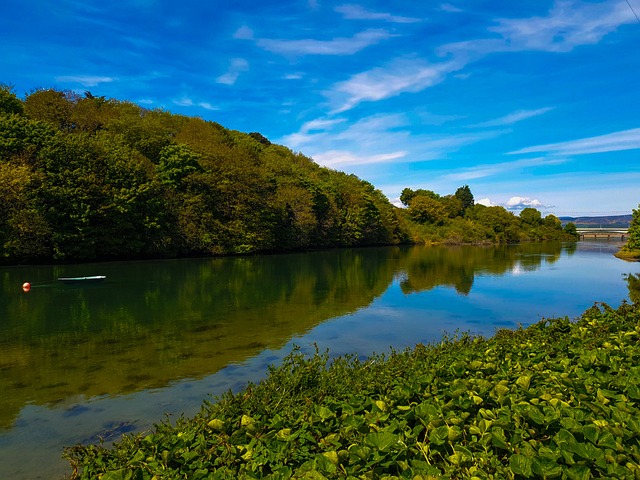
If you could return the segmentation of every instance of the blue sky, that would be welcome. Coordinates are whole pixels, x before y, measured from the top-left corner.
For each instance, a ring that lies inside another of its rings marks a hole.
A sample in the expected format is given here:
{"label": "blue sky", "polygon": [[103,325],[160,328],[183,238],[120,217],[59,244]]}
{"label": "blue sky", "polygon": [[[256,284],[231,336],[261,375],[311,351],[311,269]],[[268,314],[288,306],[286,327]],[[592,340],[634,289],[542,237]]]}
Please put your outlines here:
{"label": "blue sky", "polygon": [[404,187],[429,189],[444,195],[467,183],[478,202],[517,209],[528,205],[556,215],[627,214],[640,203],[640,19],[640,0],[572,1],[522,0],[510,2],[474,0],[433,2],[290,0],[274,2],[240,0],[172,1],[165,0],[103,1],[56,0],[4,0],[0,24],[0,82],[13,85],[19,97],[36,88],[66,89],[135,102],[144,106],[216,121],[228,128],[262,134],[329,167],[357,175],[373,184],[395,202]]}

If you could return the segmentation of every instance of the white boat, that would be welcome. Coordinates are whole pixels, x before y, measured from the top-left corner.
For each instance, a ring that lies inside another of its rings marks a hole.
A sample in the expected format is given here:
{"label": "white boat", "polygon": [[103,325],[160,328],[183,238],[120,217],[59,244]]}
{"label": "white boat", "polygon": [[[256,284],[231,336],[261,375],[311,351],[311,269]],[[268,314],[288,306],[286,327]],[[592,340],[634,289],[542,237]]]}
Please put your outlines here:
{"label": "white boat", "polygon": [[95,276],[71,277],[59,277],[58,280],[67,283],[85,283],[100,282],[106,279],[106,276],[100,275]]}

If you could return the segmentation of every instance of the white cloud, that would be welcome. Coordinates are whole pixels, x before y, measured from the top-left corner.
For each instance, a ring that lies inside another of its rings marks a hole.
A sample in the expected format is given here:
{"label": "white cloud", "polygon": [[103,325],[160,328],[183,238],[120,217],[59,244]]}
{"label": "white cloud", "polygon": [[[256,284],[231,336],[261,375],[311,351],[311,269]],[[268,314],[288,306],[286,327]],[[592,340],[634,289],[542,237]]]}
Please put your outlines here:
{"label": "white cloud", "polygon": [[486,197],[475,201],[475,203],[489,207],[502,206],[511,211],[520,211],[526,208],[546,209],[554,207],[545,205],[537,199],[528,197],[513,196],[506,202],[501,204],[495,203]]}
{"label": "white cloud", "polygon": [[396,60],[386,67],[372,69],[353,76],[348,80],[335,84],[332,89],[325,93],[336,107],[334,113],[344,112],[364,101],[377,101],[398,95],[404,92],[418,92],[439,83],[444,80],[446,74],[462,67],[458,61],[449,61],[436,64],[428,63],[420,59],[404,59]]}
{"label": "white cloud", "polygon": [[489,207],[493,206],[497,206],[497,204],[492,203],[492,201],[488,198],[481,198],[483,199],[476,200],[475,203]]}
{"label": "white cloud", "polygon": [[321,118],[305,123],[298,132],[281,138],[279,142],[295,149],[301,149],[319,162],[331,162],[331,165],[361,165],[367,163],[380,163],[401,160],[405,162],[419,162],[446,158],[449,153],[456,151],[463,146],[503,134],[501,130],[462,134],[412,135],[408,129],[410,122],[404,115],[379,114],[363,118],[350,125],[345,118]]}
{"label": "white cloud", "polygon": [[597,153],[627,150],[640,149],[640,128],[636,128],[603,135],[564,142],[541,145],[524,148],[513,152],[508,152],[511,154],[524,154],[536,152],[544,152],[563,155],[573,155]]}
{"label": "white cloud", "polygon": [[334,167],[350,165],[350,166],[357,165],[371,164],[388,162],[402,158],[407,155],[407,151],[398,151],[381,154],[365,155],[358,155],[348,151],[333,150],[317,154],[313,156],[314,161],[321,165],[328,167]]}
{"label": "white cloud", "polygon": [[448,3],[445,3],[440,6],[440,10],[452,13],[458,13],[463,11],[462,9]]}
{"label": "white cloud", "polygon": [[359,33],[350,38],[336,38],[329,40],[317,40],[313,39],[291,40],[268,39],[264,38],[257,40],[257,45],[265,50],[283,55],[297,56],[304,55],[351,55],[365,48],[378,43],[393,36],[385,30],[379,29],[371,29]]}
{"label": "white cloud", "polygon": [[173,103],[179,106],[188,107],[199,107],[203,108],[207,110],[217,110],[219,109],[208,102],[195,102],[190,98],[186,96],[181,97],[173,100]]}
{"label": "white cloud", "polygon": [[577,46],[597,43],[606,35],[616,30],[620,25],[628,23],[635,23],[636,19],[626,3],[615,0],[596,3],[573,1],[557,1],[547,17],[535,17],[520,19],[498,19],[498,26],[489,29],[499,34],[510,43],[512,49],[525,50],[537,50],[563,52],[569,51]]}
{"label": "white cloud", "polygon": [[60,76],[56,77],[56,81],[63,82],[79,83],[86,87],[91,87],[96,86],[102,83],[108,83],[112,82],[117,79],[113,77],[95,76],[91,76],[87,75],[85,76],[81,75],[79,76]]}
{"label": "white cloud", "polygon": [[511,125],[526,119],[541,115],[553,109],[553,107],[546,107],[533,110],[520,110],[496,119],[472,125],[469,127],[491,127]]}
{"label": "white cloud", "polygon": [[441,55],[452,54],[467,61],[476,60],[491,53],[529,51],[568,52],[579,46],[598,43],[604,36],[615,31],[621,25],[637,22],[635,17],[625,2],[613,0],[597,3],[558,0],[546,16],[511,19],[501,18],[495,20],[497,25],[488,28],[490,32],[498,34],[500,38],[485,38],[452,43],[441,46],[436,51]]}
{"label": "white cloud", "polygon": [[246,40],[251,40],[254,38],[254,34],[253,30],[245,25],[239,28],[236,31],[233,35],[234,40],[235,39]]}
{"label": "white cloud", "polygon": [[535,158],[525,159],[509,162],[504,162],[500,163],[479,165],[456,172],[443,175],[441,179],[453,181],[466,181],[493,176],[499,175],[518,170],[521,170],[530,167],[537,167],[553,165],[558,165],[566,162],[567,160],[563,158],[550,158],[537,157]]}
{"label": "white cloud", "polygon": [[345,4],[335,8],[336,12],[343,14],[344,18],[358,20],[381,20],[396,23],[414,23],[422,21],[418,18],[400,16],[396,16],[389,13],[375,12],[366,9],[359,5],[351,4]]}
{"label": "white cloud", "polygon": [[534,199],[527,197],[513,196],[506,202],[504,206],[509,210],[522,210],[525,208],[534,208],[538,209],[543,208],[552,208],[552,206],[546,206],[541,203],[538,199]]}
{"label": "white cloud", "polygon": [[184,96],[176,100],[174,98],[173,103],[180,106],[194,106],[194,102],[189,98]]}
{"label": "white cloud", "polygon": [[227,72],[217,77],[216,82],[220,84],[230,85],[234,85],[241,72],[246,72],[249,68],[249,64],[245,59],[241,58],[233,59],[229,68]]}

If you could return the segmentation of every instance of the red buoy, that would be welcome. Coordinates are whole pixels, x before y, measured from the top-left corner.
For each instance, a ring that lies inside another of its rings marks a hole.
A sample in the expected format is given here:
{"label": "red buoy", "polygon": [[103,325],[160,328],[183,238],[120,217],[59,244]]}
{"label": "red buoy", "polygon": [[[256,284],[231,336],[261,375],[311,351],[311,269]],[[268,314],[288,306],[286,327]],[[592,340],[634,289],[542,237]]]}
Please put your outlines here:
{"label": "red buoy", "polygon": [[31,288],[31,286],[29,282],[24,282],[22,286],[22,290],[25,292],[29,292]]}

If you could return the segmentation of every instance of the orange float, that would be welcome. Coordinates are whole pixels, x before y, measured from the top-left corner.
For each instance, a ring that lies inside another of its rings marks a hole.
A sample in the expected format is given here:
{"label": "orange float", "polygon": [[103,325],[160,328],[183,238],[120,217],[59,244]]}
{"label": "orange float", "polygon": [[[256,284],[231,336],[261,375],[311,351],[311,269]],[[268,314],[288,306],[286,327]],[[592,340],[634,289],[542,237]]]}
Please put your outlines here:
{"label": "orange float", "polygon": [[22,286],[22,290],[25,292],[29,292],[31,288],[31,284],[28,282],[24,282]]}

